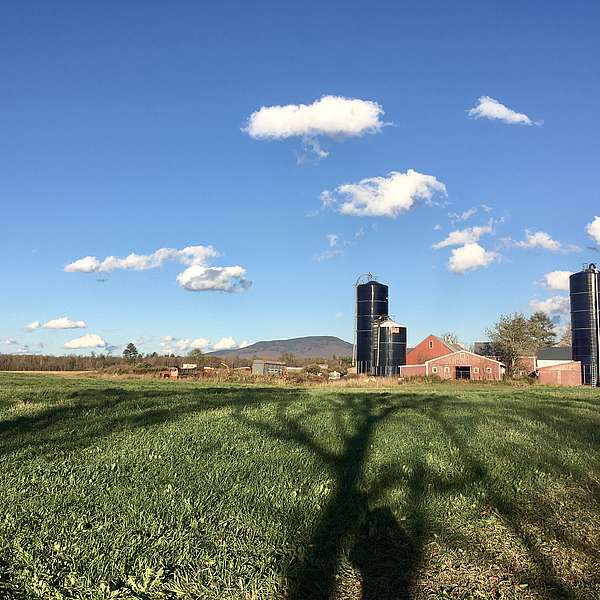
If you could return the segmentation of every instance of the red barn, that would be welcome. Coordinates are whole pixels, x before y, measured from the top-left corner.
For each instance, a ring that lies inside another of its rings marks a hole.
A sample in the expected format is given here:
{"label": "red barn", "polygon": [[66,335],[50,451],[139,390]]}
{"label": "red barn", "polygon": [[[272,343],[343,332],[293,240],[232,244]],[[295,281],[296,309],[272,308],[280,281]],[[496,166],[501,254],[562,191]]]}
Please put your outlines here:
{"label": "red barn", "polygon": [[406,365],[421,365],[429,360],[443,356],[456,351],[464,350],[459,344],[455,344],[449,341],[433,335],[430,335],[416,346],[407,352],[406,361]]}
{"label": "red barn", "polygon": [[504,371],[504,366],[498,361],[490,357],[482,356],[466,350],[458,344],[430,335],[408,352],[406,366],[402,366],[400,370],[400,377],[436,376],[445,379],[460,379],[486,381],[501,381]]}

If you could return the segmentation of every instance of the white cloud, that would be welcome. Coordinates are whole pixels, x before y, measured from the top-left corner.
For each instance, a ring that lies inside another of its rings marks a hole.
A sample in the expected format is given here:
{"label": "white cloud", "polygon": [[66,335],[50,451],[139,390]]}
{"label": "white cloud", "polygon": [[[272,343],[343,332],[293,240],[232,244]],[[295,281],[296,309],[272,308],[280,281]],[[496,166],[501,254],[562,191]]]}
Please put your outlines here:
{"label": "white cloud", "polygon": [[171,260],[187,265],[205,264],[208,259],[219,255],[211,246],[190,246],[180,250],[169,248],[162,248],[149,255],[141,255],[132,253],[123,258],[109,256],[101,261],[93,256],[86,256],[67,265],[64,270],[68,272],[81,272],[85,273],[96,272],[111,272],[115,270],[147,270],[161,267],[165,262]]}
{"label": "white cloud", "polygon": [[592,222],[587,225],[586,230],[587,234],[598,244],[600,244],[600,217],[596,215]]}
{"label": "white cloud", "polygon": [[249,346],[251,342],[244,340],[238,344],[232,336],[227,336],[222,338],[213,344],[207,338],[185,338],[179,339],[172,336],[162,336],[160,345],[165,353],[184,354],[188,353],[193,350],[198,349],[204,352],[222,350],[227,350],[240,349]]}
{"label": "white cloud", "polygon": [[189,267],[177,276],[177,282],[180,286],[189,291],[221,291],[230,293],[247,291],[253,283],[245,277],[246,269],[240,266],[216,267],[207,267],[199,265],[194,265]]}
{"label": "white cloud", "polygon": [[301,164],[305,163],[308,159],[311,153],[315,155],[317,159],[321,159],[325,158],[329,156],[330,152],[323,150],[318,139],[314,138],[304,138],[302,143],[304,151],[297,153],[297,163]]}
{"label": "white cloud", "polygon": [[467,221],[476,214],[478,210],[477,207],[472,207],[460,213],[449,213],[448,216],[452,224],[463,221]]}
{"label": "white cloud", "polygon": [[499,258],[498,253],[486,250],[476,242],[468,243],[458,248],[453,249],[448,262],[448,267],[450,271],[461,275],[468,271],[486,267]]}
{"label": "white cloud", "polygon": [[[310,139],[317,136],[342,137],[346,136],[351,137],[359,136],[369,133],[378,133],[384,125],[380,118],[384,113],[383,108],[376,102],[336,96],[325,96],[309,105],[304,104],[263,107],[250,115],[246,127],[241,130],[258,139],[284,139],[297,136]],[[319,153],[324,152],[318,147]]]}
{"label": "white cloud", "polygon": [[18,343],[19,342],[15,339],[13,338],[4,338],[6,339],[0,340],[0,344],[1,343],[5,345],[17,345]]}
{"label": "white cloud", "polygon": [[41,322],[36,320],[28,324],[24,327],[25,332],[30,332],[40,328],[41,326]]}
{"label": "white cloud", "polygon": [[357,183],[343,184],[336,188],[334,192],[326,190],[321,195],[321,201],[326,206],[336,205],[339,212],[343,214],[359,216],[377,216],[394,217],[409,210],[417,200],[431,201],[435,193],[446,194],[445,185],[434,177],[409,169],[404,173],[392,171],[387,177],[375,177],[363,179]]}
{"label": "white cloud", "polygon": [[567,291],[570,289],[569,284],[569,278],[573,273],[569,271],[556,270],[545,274],[543,284],[546,288],[550,290],[563,291]]}
{"label": "white cloud", "polygon": [[213,345],[213,350],[229,350],[234,349],[238,347],[237,343],[233,337],[229,336],[230,337],[223,337]]}
{"label": "white cloud", "polygon": [[188,266],[176,279],[180,286],[191,291],[221,291],[232,292],[245,291],[252,285],[251,281],[244,277],[246,271],[242,266],[211,267],[207,266],[209,259],[219,254],[212,246],[190,246],[180,250],[169,248],[162,248],[149,255],[140,255],[133,253],[124,258],[109,256],[101,261],[95,257],[89,256],[77,260],[66,266],[64,270],[68,272],[110,272],[118,269],[127,270],[146,270],[160,267],[167,261],[174,261]]}
{"label": "white cloud", "polygon": [[159,345],[164,349],[166,353],[186,353],[192,350],[197,349],[205,351],[209,348],[210,344],[209,340],[205,338],[189,338],[177,339],[172,336],[163,336],[164,341]]}
{"label": "white cloud", "polygon": [[435,249],[439,249],[450,246],[469,244],[478,241],[482,235],[492,233],[493,230],[491,225],[485,226],[476,226],[450,232],[446,238],[432,246]]}
{"label": "white cloud", "polygon": [[[327,242],[329,247],[329,249],[323,251],[315,255],[314,258],[317,262],[323,262],[321,261],[331,260],[342,255],[344,253],[340,247],[340,238],[339,234],[330,233],[326,235]],[[347,245],[346,241],[343,245]]]}
{"label": "white cloud", "polygon": [[483,118],[494,120],[500,120],[506,123],[512,124],[537,125],[541,125],[541,122],[534,122],[525,114],[516,112],[499,102],[499,101],[488,96],[483,96],[478,99],[478,104],[468,111],[469,116],[476,119]]}
{"label": "white cloud", "polygon": [[442,228],[441,224],[438,224],[434,225],[433,229],[434,231],[438,231],[442,229]]}
{"label": "white cloud", "polygon": [[51,329],[64,329],[87,328],[85,321],[75,321],[66,316],[55,319],[49,321],[43,325],[44,328]]}
{"label": "white cloud", "polygon": [[69,341],[64,344],[64,347],[68,349],[75,349],[98,348],[105,348],[107,344],[103,338],[96,334],[89,333]]}
{"label": "white cloud", "polygon": [[67,272],[76,272],[87,273],[96,272],[100,270],[101,263],[96,257],[90,256],[86,256],[71,263],[65,266],[64,271]]}
{"label": "white cloud", "polygon": [[543,300],[534,299],[530,301],[530,306],[533,311],[540,311],[545,313],[550,316],[555,315],[563,316],[569,314],[570,310],[570,302],[568,297],[556,296]]}
{"label": "white cloud", "polygon": [[515,242],[514,246],[521,248],[540,248],[552,251],[559,251],[562,247],[561,243],[551,238],[551,237],[548,233],[541,231],[536,232],[526,231],[526,241]]}
{"label": "white cloud", "polygon": [[342,250],[336,248],[332,249],[326,250],[319,253],[314,256],[314,261],[321,262],[335,259],[343,254]]}

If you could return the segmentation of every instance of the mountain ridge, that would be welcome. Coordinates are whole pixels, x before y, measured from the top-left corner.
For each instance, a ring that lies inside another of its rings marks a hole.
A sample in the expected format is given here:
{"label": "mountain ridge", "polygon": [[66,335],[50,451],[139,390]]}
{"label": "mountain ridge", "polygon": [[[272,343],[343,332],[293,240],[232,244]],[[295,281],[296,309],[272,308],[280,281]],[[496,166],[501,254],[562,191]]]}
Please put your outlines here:
{"label": "mountain ridge", "polygon": [[241,358],[278,358],[285,354],[291,354],[299,358],[329,358],[347,356],[352,356],[352,344],[335,336],[305,336],[296,338],[273,340],[263,340],[242,348],[227,350],[220,350],[207,353],[207,356],[227,357],[234,356]]}

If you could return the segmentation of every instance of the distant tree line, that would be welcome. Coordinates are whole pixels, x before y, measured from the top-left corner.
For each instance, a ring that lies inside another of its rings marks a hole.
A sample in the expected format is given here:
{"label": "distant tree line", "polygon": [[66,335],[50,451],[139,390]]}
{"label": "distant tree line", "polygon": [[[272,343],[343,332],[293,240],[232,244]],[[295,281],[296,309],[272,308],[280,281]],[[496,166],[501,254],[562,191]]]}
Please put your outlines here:
{"label": "distant tree line", "polygon": [[[230,368],[247,367],[251,366],[254,357],[239,357],[233,354],[229,356],[210,356],[197,349],[190,351],[186,356],[171,354],[141,353],[133,343],[129,343],[125,348],[121,356],[117,356],[92,352],[89,356],[76,355],[60,356],[33,354],[0,354],[0,371],[74,371],[101,370],[121,367],[125,369],[137,368],[151,370],[174,366],[180,366],[185,363],[194,363],[201,367],[206,366],[216,368],[226,366]],[[281,360],[290,366],[304,366],[327,363],[331,369],[336,369],[344,372],[351,363],[351,357],[316,358],[302,358],[289,354],[285,354],[275,360]]]}

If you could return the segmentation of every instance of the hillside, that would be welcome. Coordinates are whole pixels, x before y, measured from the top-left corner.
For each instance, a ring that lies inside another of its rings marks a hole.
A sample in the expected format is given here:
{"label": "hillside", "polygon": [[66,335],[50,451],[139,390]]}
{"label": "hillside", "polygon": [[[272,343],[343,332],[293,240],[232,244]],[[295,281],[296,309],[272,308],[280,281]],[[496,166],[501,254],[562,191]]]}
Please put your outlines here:
{"label": "hillside", "polygon": [[327,358],[347,356],[352,356],[352,344],[333,336],[308,336],[283,340],[260,341],[241,349],[233,350],[221,350],[208,353],[208,355],[225,357],[230,356],[236,356],[240,358],[251,358],[255,357],[272,358],[278,358],[284,354],[291,354],[300,358]]}

